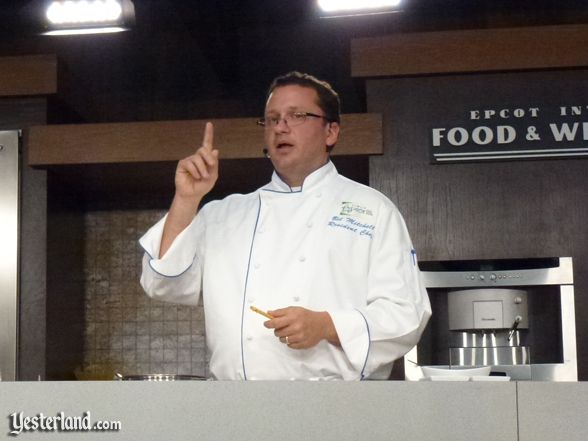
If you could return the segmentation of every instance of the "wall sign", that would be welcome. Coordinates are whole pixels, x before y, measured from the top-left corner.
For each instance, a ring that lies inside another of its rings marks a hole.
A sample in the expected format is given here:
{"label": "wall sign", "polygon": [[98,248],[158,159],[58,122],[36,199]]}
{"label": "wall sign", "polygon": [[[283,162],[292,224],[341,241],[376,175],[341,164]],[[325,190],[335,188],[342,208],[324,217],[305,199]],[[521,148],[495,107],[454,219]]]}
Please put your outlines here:
{"label": "wall sign", "polygon": [[460,105],[461,109],[452,109],[430,129],[431,150],[431,162],[436,163],[486,161],[525,159],[565,158],[574,157],[588,157],[588,105],[571,102],[550,103],[538,105],[526,97],[516,106],[501,106],[495,104],[491,106],[468,106]]}

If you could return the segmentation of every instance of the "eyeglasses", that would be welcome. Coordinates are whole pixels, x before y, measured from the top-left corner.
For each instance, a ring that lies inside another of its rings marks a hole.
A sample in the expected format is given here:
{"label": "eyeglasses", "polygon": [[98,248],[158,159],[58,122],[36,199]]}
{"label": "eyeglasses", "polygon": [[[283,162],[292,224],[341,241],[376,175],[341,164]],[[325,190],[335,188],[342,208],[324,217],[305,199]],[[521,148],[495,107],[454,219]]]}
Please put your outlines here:
{"label": "eyeglasses", "polygon": [[275,116],[270,116],[259,119],[256,123],[257,125],[268,128],[269,127],[275,127],[283,120],[288,127],[294,127],[300,125],[306,121],[308,117],[317,118],[321,118],[326,120],[330,122],[328,118],[324,116],[308,112],[294,112],[288,113],[283,117]]}

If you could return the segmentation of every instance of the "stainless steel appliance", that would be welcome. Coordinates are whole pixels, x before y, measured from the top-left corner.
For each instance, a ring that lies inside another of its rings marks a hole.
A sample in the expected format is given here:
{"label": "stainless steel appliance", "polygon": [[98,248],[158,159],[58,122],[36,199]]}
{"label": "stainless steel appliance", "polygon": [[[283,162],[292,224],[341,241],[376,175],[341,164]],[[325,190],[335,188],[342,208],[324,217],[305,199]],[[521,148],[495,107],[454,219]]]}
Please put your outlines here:
{"label": "stainless steel appliance", "polygon": [[418,365],[452,367],[477,366],[492,366],[491,375],[506,375],[515,380],[577,381],[577,367],[573,278],[572,257],[567,257],[546,258],[421,262],[420,266],[431,301],[433,316],[419,344],[405,356],[405,378],[412,380],[420,379],[422,374]]}
{"label": "stainless steel appliance", "polygon": [[3,380],[16,380],[17,372],[17,348],[18,282],[19,192],[19,131],[0,131],[0,375]]}
{"label": "stainless steel appliance", "polygon": [[530,365],[530,348],[525,343],[528,326],[528,303],[526,290],[507,288],[482,288],[480,289],[468,289],[452,290],[448,292],[448,311],[450,335],[449,352],[449,362],[451,366],[502,365]]}

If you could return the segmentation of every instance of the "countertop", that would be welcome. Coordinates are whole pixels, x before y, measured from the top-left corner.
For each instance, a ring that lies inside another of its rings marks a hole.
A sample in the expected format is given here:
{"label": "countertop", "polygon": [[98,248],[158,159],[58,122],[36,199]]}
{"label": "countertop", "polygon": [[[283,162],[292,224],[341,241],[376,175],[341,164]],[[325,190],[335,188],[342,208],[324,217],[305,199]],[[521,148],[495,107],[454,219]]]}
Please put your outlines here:
{"label": "countertop", "polygon": [[58,440],[62,439],[125,440],[155,439],[192,440],[338,440],[498,440],[584,440],[588,422],[585,416],[588,405],[588,383],[490,382],[262,382],[183,381],[171,382],[6,382],[0,383],[0,409],[3,413],[1,433],[9,440],[12,419],[38,417],[40,413],[53,418],[63,412],[63,418],[85,418],[93,424],[100,420],[120,424],[120,429],[112,431],[78,431],[74,434],[64,431],[24,431],[19,435],[31,439]]}

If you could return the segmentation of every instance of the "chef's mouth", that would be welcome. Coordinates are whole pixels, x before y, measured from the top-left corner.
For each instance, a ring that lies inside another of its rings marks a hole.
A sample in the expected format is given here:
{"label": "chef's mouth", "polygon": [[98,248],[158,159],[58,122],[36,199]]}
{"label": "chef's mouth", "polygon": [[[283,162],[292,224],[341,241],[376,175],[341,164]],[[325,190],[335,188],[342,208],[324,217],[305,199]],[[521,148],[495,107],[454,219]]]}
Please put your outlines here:
{"label": "chef's mouth", "polygon": [[292,145],[294,144],[286,143],[280,143],[276,145],[277,149],[285,148],[290,147],[294,146]]}

